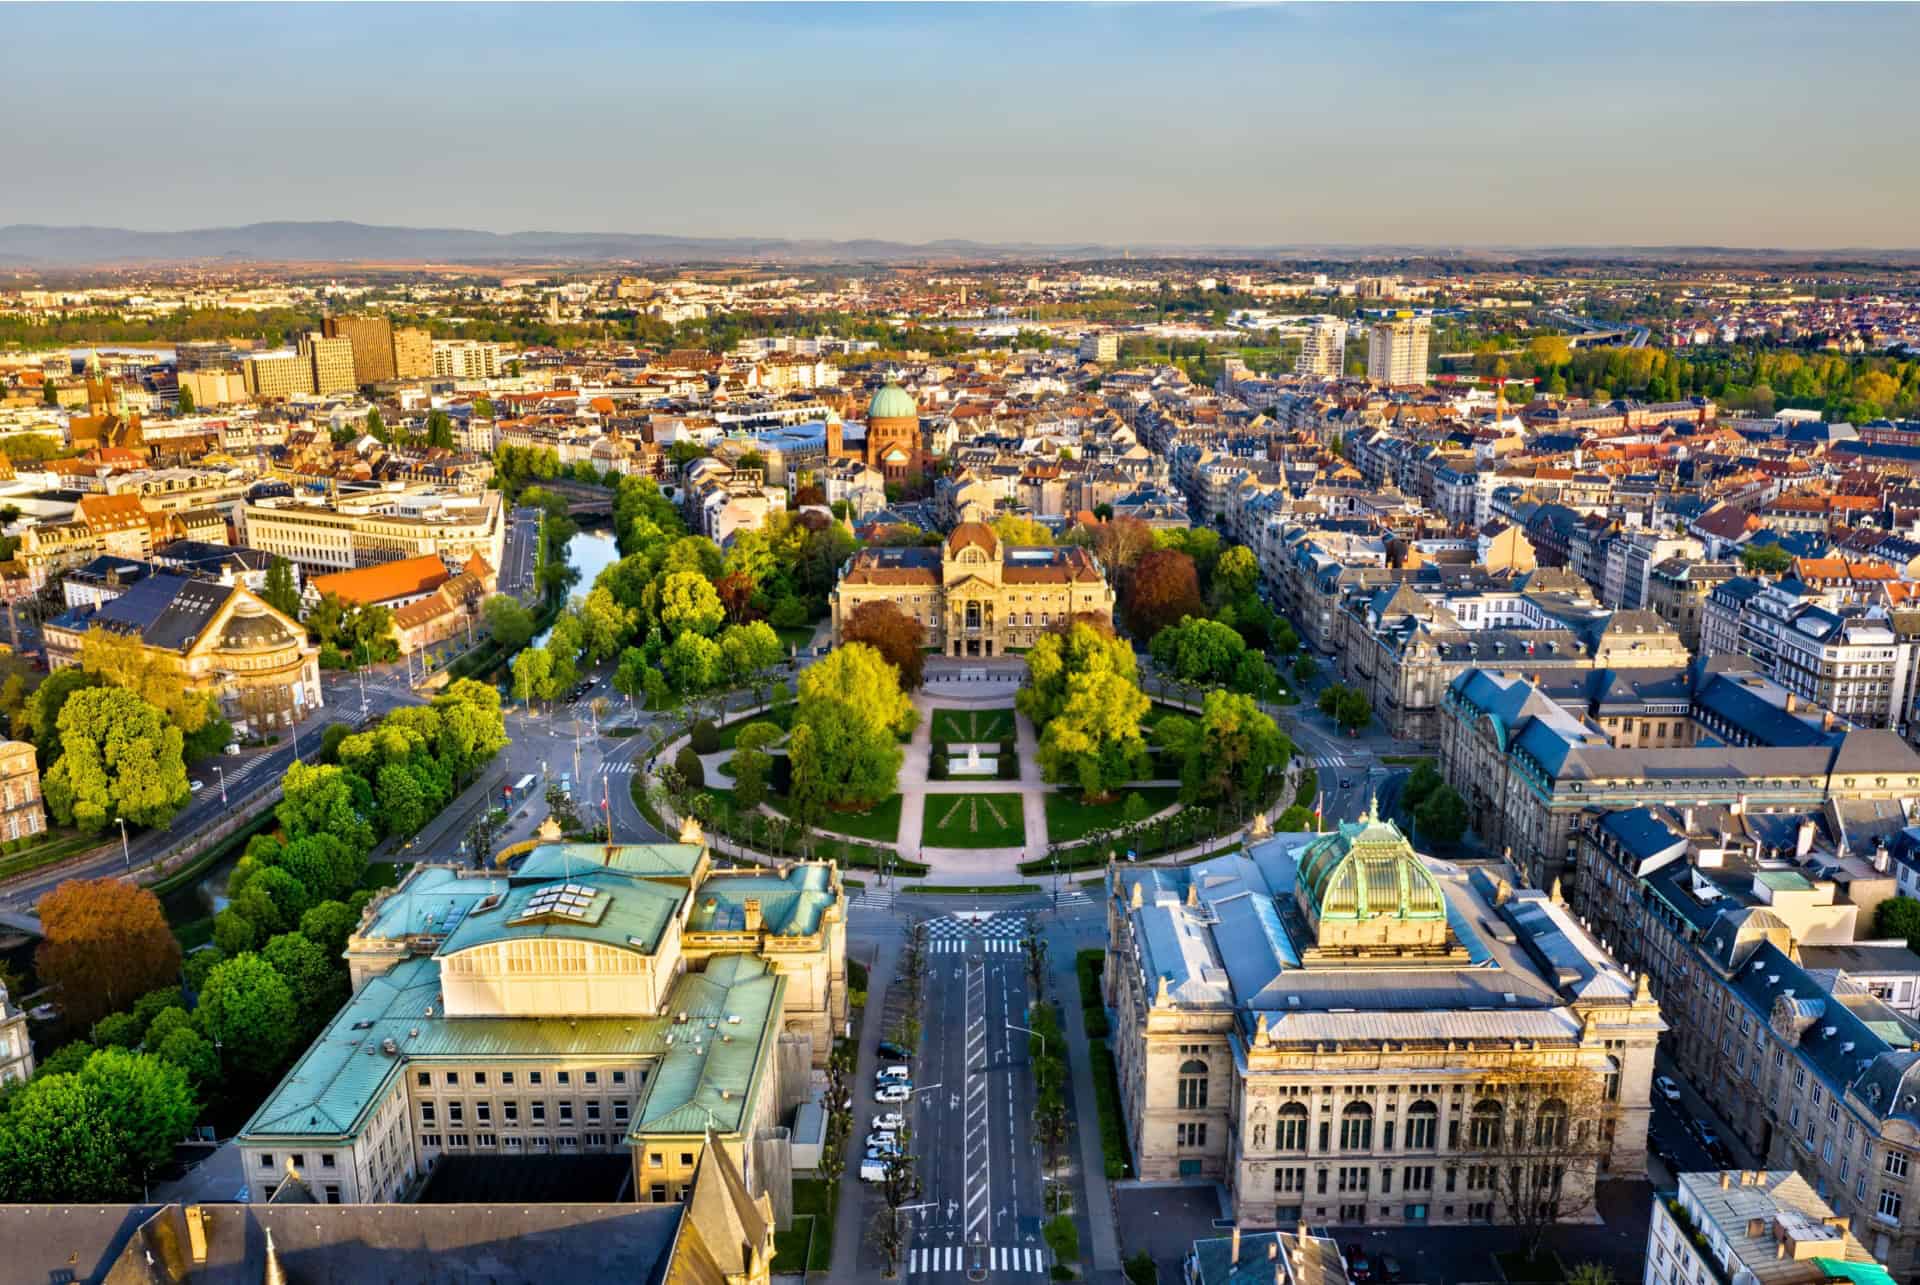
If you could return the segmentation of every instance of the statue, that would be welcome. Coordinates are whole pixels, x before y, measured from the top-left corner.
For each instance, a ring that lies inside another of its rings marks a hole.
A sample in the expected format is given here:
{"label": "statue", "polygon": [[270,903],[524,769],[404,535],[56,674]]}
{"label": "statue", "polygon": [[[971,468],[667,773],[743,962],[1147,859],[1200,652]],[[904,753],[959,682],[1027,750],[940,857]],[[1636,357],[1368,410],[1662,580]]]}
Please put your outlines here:
{"label": "statue", "polygon": [[689,814],[682,820],[678,835],[678,841],[683,844],[698,845],[704,845],[704,837],[702,828],[697,818]]}
{"label": "statue", "polygon": [[1249,834],[1249,838],[1258,839],[1268,837],[1271,833],[1271,828],[1264,810],[1255,814]]}
{"label": "statue", "polygon": [[980,761],[979,748],[977,744],[969,744],[966,759],[968,773],[977,773],[980,769]]}
{"label": "statue", "polygon": [[562,836],[562,830],[557,820],[550,814],[542,822],[536,832],[537,838],[544,842],[553,842],[559,840]]}

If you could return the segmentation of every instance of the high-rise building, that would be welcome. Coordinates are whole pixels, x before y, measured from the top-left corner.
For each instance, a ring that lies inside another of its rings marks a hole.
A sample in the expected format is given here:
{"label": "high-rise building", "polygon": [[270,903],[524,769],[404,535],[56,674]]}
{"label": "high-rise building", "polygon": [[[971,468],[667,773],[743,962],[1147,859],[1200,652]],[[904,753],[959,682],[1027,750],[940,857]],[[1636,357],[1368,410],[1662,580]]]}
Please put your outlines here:
{"label": "high-rise building", "polygon": [[282,352],[247,358],[242,367],[247,394],[254,399],[286,398],[313,392],[311,364],[300,355]]}
{"label": "high-rise building", "polygon": [[1369,332],[1368,361],[1368,378],[1371,383],[1389,386],[1418,385],[1427,382],[1431,322],[1425,317],[1400,317],[1374,323]]}
{"label": "high-rise building", "polygon": [[1304,338],[1294,369],[1295,374],[1337,379],[1344,371],[1345,347],[1348,331],[1347,322],[1331,316],[1315,319]]}
{"label": "high-rise building", "polygon": [[1077,354],[1080,360],[1105,364],[1110,364],[1117,361],[1119,352],[1119,335],[1113,331],[1088,332],[1080,338]]}
{"label": "high-rise building", "polygon": [[433,356],[431,335],[425,329],[404,327],[393,332],[393,348],[395,373],[397,378],[424,378],[433,375]]}
{"label": "high-rise building", "polygon": [[431,341],[432,374],[436,377],[474,380],[497,377],[501,370],[500,350],[502,346],[494,343],[461,339]]}
{"label": "high-rise building", "polygon": [[363,385],[394,379],[396,372],[393,329],[389,320],[383,317],[348,316],[323,318],[322,333],[328,338],[348,339],[352,348],[354,373],[357,384]]}
{"label": "high-rise building", "polygon": [[343,391],[352,391],[356,386],[353,346],[348,338],[327,338],[317,332],[310,332],[299,341],[298,353],[308,367],[312,391],[321,395]]}

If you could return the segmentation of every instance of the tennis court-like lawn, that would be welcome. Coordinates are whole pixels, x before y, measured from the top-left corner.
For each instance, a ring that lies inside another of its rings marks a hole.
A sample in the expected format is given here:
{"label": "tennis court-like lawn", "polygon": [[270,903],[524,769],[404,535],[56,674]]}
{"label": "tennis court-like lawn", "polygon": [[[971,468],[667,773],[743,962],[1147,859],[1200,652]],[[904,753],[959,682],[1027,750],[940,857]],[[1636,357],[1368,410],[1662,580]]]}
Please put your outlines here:
{"label": "tennis court-like lawn", "polygon": [[1097,830],[1109,830],[1122,825],[1127,796],[1138,793],[1146,803],[1150,817],[1178,800],[1179,788],[1162,786],[1125,790],[1111,802],[1090,805],[1083,802],[1078,788],[1048,792],[1046,797],[1047,837],[1050,842],[1066,842],[1079,839]]}
{"label": "tennis court-like lawn", "polygon": [[1022,796],[1017,793],[969,793],[961,794],[929,793],[925,798],[922,836],[926,846],[968,848],[1013,847],[1023,845],[1025,838]]}
{"label": "tennis court-like lawn", "polygon": [[977,710],[937,709],[933,711],[930,733],[933,741],[973,743],[995,742],[1014,736],[1014,709],[1006,707]]}

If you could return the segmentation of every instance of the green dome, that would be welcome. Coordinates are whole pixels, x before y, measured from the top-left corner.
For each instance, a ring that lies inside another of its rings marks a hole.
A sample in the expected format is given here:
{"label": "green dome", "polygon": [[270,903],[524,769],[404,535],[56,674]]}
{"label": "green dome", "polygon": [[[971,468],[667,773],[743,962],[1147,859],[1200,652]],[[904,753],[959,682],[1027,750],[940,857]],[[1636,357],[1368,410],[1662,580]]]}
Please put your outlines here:
{"label": "green dome", "polygon": [[906,418],[917,419],[919,414],[918,407],[912,396],[896,384],[889,383],[881,388],[873,397],[868,408],[868,418]]}
{"label": "green dome", "polygon": [[1445,900],[1437,882],[1394,823],[1379,820],[1376,813],[1356,823],[1341,823],[1337,831],[1312,843],[1298,865],[1298,887],[1304,906],[1315,922],[1331,919],[1363,920],[1382,915],[1404,920],[1445,919]]}

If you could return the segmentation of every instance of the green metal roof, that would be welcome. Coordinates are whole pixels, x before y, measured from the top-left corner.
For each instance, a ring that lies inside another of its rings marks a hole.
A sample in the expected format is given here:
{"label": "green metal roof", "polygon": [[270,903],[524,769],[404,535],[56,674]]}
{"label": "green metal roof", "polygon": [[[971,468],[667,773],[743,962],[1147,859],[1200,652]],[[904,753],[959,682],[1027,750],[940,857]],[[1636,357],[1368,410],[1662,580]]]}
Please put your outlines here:
{"label": "green metal roof", "polygon": [[1341,822],[1336,831],[1310,844],[1298,865],[1299,886],[1319,919],[1365,919],[1384,914],[1404,919],[1440,919],[1446,916],[1446,902],[1437,882],[1395,824],[1379,820],[1376,813],[1357,822]]}
{"label": "green metal roof", "polygon": [[1893,1285],[1894,1279],[1886,1268],[1877,1262],[1865,1262],[1834,1259],[1817,1255],[1813,1261],[1831,1279],[1845,1279],[1860,1285]]}
{"label": "green metal roof", "polygon": [[837,900],[825,865],[794,866],[784,877],[772,875],[747,875],[715,874],[703,884],[687,924],[694,931],[738,931],[744,927],[744,902],[751,897],[760,900],[763,923],[770,932],[786,935],[810,935],[818,930],[824,911]]}
{"label": "green metal roof", "polygon": [[[511,888],[495,904],[473,906],[436,952],[446,955],[505,940],[520,938],[556,938],[580,940],[652,954],[677,910],[686,890],[601,867],[576,872],[569,878],[527,883],[516,877]],[[553,898],[556,890],[581,890],[591,909],[585,914],[571,914]]]}
{"label": "green metal roof", "polygon": [[917,405],[912,396],[897,384],[889,383],[876,392],[869,404],[868,418],[917,418],[919,413]]}
{"label": "green metal roof", "polygon": [[405,882],[382,899],[364,936],[387,939],[447,932],[449,925],[457,924],[473,906],[490,895],[503,895],[510,887],[507,878],[465,874],[448,867],[421,866]]}
{"label": "green metal roof", "polygon": [[344,1137],[357,1133],[368,1110],[384,1097],[392,1079],[414,1061],[542,1062],[563,1058],[654,1059],[635,1132],[700,1132],[711,1118],[723,1133],[738,1128],[758,1090],[759,1049],[774,1030],[786,983],[750,956],[716,956],[702,973],[683,974],[676,982],[662,1016],[592,1018],[446,1017],[441,1009],[438,960],[411,958],[369,981],[353,996],[248,1121],[242,1137]]}
{"label": "green metal roof", "polygon": [[514,880],[546,880],[567,878],[590,869],[605,868],[644,878],[689,879],[703,851],[700,845],[671,843],[653,844],[600,845],[580,843],[556,843],[538,846],[530,852],[513,876]]}
{"label": "green metal roof", "polygon": [[1796,871],[1771,870],[1757,872],[1755,878],[1765,886],[1774,891],[1810,891],[1813,885],[1804,875]]}

